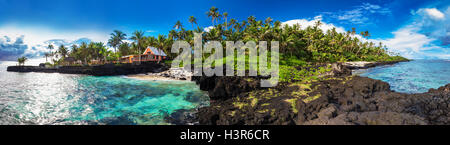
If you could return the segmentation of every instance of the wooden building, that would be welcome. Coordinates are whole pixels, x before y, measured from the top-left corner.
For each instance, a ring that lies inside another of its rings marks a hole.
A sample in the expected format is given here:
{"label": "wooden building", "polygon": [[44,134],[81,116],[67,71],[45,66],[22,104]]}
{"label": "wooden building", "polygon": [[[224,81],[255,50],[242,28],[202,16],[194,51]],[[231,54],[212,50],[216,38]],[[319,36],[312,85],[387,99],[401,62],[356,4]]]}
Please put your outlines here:
{"label": "wooden building", "polygon": [[157,48],[148,46],[150,47],[147,47],[144,53],[140,55],[130,55],[121,57],[120,60],[121,63],[126,63],[141,62],[156,61],[160,62],[159,61],[166,59],[167,55],[161,50]]}

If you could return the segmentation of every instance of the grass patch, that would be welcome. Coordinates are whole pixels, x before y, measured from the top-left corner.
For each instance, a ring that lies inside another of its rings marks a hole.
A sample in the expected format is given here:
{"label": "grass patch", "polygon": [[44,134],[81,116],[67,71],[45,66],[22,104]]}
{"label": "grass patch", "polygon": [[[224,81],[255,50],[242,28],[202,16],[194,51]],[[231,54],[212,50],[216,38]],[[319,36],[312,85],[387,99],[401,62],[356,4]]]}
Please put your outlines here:
{"label": "grass patch", "polygon": [[316,94],[318,95],[311,96],[306,98],[302,100],[303,102],[308,103],[317,99],[321,97],[321,94]]}
{"label": "grass patch", "polygon": [[298,109],[296,107],[296,103],[298,99],[297,98],[294,98],[290,99],[286,99],[285,101],[291,104],[291,107],[294,113],[298,113]]}

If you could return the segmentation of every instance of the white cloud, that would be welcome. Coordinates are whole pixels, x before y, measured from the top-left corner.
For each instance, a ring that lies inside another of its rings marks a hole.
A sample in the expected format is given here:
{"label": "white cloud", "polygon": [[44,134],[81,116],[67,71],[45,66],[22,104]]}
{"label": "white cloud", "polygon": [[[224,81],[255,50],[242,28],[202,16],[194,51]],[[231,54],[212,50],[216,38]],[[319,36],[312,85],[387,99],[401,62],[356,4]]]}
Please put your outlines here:
{"label": "white cloud", "polygon": [[[75,30],[71,31],[60,31],[58,32],[46,27],[39,27],[35,26],[31,27],[19,27],[11,24],[7,25],[0,26],[0,43],[5,44],[9,44],[21,42],[20,46],[24,46],[26,48],[19,48],[23,50],[17,50],[17,47],[12,48],[18,53],[7,53],[12,56],[2,56],[10,61],[14,57],[24,56],[31,57],[42,57],[43,53],[49,51],[47,48],[48,44],[61,45],[59,44],[70,45],[79,41],[84,41],[88,40],[104,42],[106,44],[109,36],[107,32],[91,31],[79,31]],[[3,51],[9,51],[2,47]]]}
{"label": "white cloud", "polygon": [[430,38],[423,34],[418,33],[416,28],[415,28],[411,26],[407,26],[407,27],[402,28],[394,32],[391,33],[395,34],[393,38],[385,39],[384,40],[380,39],[370,40],[371,41],[377,42],[381,42],[386,45],[389,49],[389,51],[399,53],[403,56],[409,58],[420,58],[431,57],[432,54],[423,52],[427,50],[438,49],[442,49],[438,46],[431,43],[437,39]]}
{"label": "white cloud", "polygon": [[450,13],[450,7],[448,7],[444,14],[439,10],[435,8],[421,8],[416,11],[412,11],[412,21],[411,23],[400,28],[397,31],[393,32],[394,36],[395,37],[383,40],[374,40],[376,41],[380,41],[387,45],[392,51],[397,52],[404,56],[408,58],[418,59],[423,58],[429,58],[450,59],[450,53],[447,45],[450,44],[450,34],[449,36],[450,28],[450,21],[449,17]]}
{"label": "white cloud", "polygon": [[441,20],[445,18],[445,16],[442,12],[435,8],[427,8],[423,9],[419,9],[418,12],[422,12],[422,11],[432,18],[437,20]]}
{"label": "white cloud", "polygon": [[447,6],[447,9],[439,9],[441,10],[434,8],[422,8],[416,11],[413,11],[413,21],[414,21],[412,25],[415,25],[415,27],[420,28],[421,33],[426,34],[427,36],[439,39],[442,43],[442,45],[449,45],[450,43],[450,34],[449,36],[450,28],[450,6]]}
{"label": "white cloud", "polygon": [[364,4],[354,7],[354,9],[336,12],[330,13],[332,12],[324,12],[325,15],[329,16],[338,20],[342,23],[362,24],[366,24],[370,23],[369,18],[370,15],[378,14],[379,15],[390,15],[391,13],[390,9],[381,7],[382,6],[378,5],[367,3],[362,3]]}
{"label": "white cloud", "polygon": [[[304,29],[308,27],[309,26],[313,27],[318,20],[322,21],[322,15],[317,15],[319,16],[314,17],[314,19],[309,19],[311,20],[305,19],[297,19],[291,20],[284,22],[282,22],[282,26],[286,25],[291,26],[298,24],[299,24],[301,29]],[[331,30],[332,28],[336,28],[336,31],[340,33],[342,33],[346,32],[344,28],[342,27],[338,27],[333,24],[329,24],[324,22],[321,23],[323,24],[318,27],[324,32],[328,31],[326,30]]]}
{"label": "white cloud", "polygon": [[213,26],[209,26],[205,28],[204,27],[204,32],[208,32],[215,27]]}

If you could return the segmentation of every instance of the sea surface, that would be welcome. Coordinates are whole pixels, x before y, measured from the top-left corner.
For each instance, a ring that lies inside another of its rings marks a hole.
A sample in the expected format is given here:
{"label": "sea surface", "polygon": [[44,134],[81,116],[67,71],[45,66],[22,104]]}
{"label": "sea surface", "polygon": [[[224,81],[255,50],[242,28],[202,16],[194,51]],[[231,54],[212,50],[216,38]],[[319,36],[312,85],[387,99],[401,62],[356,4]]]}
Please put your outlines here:
{"label": "sea surface", "polygon": [[201,91],[195,83],[187,81],[152,81],[138,80],[120,76],[112,77],[100,77],[81,75],[62,74],[54,73],[26,73],[6,72],[6,66],[0,64],[0,124],[91,124],[152,125],[169,124],[163,118],[180,109],[191,109],[209,105],[209,99],[205,92]]}
{"label": "sea surface", "polygon": [[450,83],[450,60],[415,60],[408,62],[402,62],[392,65],[388,65],[354,71],[353,73],[361,76],[365,76],[371,78],[380,80],[390,83],[391,89],[397,92],[410,93],[420,93],[427,92],[431,88],[438,88],[447,84]]}

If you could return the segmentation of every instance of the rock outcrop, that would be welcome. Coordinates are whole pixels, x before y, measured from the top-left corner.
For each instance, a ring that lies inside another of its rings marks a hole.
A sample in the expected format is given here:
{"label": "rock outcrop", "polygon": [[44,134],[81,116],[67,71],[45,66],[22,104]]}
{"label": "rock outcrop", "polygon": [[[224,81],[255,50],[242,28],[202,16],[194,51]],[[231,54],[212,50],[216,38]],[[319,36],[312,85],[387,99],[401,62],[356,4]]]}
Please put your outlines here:
{"label": "rock outcrop", "polygon": [[295,125],[375,125],[388,124],[403,125],[450,124],[450,84],[436,89],[430,89],[427,93],[413,94],[399,93],[390,90],[390,85],[385,82],[364,77],[354,76],[349,75],[350,70],[345,66],[336,65],[332,67],[333,71],[328,74],[324,74],[324,78],[320,81],[314,82],[308,84],[296,82],[290,83],[282,83],[273,88],[259,88],[259,79],[244,77],[194,77],[194,80],[199,84],[201,89],[209,92],[211,103],[209,107],[200,108],[196,116],[200,124],[213,125],[251,125],[256,124]]}
{"label": "rock outcrop", "polygon": [[184,69],[185,68],[171,68],[168,70],[163,72],[151,74],[154,75],[164,77],[170,78],[178,80],[186,80],[191,81],[192,79],[193,73]]}
{"label": "rock outcrop", "polygon": [[374,62],[360,61],[357,61],[353,62],[343,62],[342,65],[343,65],[349,69],[364,69],[368,68],[373,67],[384,65],[388,65],[393,64],[400,62],[403,62],[401,61],[394,61],[378,62]]}
{"label": "rock outcrop", "polygon": [[134,64],[109,64],[94,66],[64,66],[52,68],[41,67],[35,66],[8,66],[6,71],[17,72],[36,72],[53,73],[76,74],[83,74],[97,76],[104,76],[127,75],[131,74],[150,73],[158,73],[169,69],[167,66],[161,63],[156,63],[150,62],[148,63],[143,63],[138,65]]}

